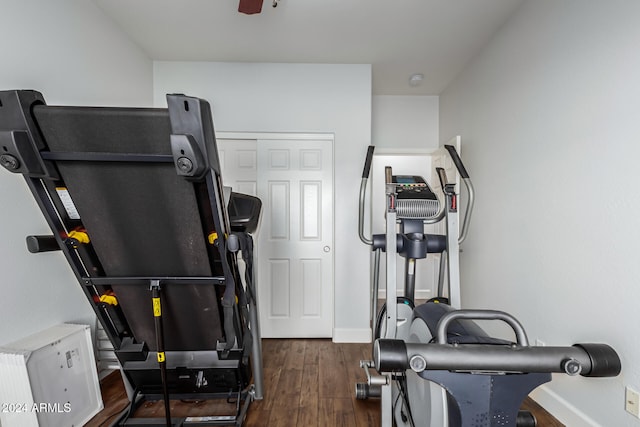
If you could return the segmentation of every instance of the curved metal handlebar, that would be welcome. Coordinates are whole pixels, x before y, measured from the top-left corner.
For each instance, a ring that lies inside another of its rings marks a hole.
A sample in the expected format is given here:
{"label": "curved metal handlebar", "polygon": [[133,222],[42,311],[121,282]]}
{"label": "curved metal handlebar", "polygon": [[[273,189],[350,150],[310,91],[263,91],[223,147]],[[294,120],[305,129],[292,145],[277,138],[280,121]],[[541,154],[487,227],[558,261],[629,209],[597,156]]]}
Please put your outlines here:
{"label": "curved metal handlebar", "polygon": [[359,214],[358,227],[359,237],[362,242],[367,245],[372,245],[373,241],[364,235],[364,215],[366,192],[366,188],[372,162],[375,146],[371,145],[368,148],[364,166],[363,170],[359,196]]}
{"label": "curved metal handlebar", "polygon": [[515,332],[518,345],[522,347],[528,347],[529,343],[526,333],[522,325],[516,318],[505,312],[494,310],[456,310],[445,314],[440,320],[437,327],[436,336],[438,344],[447,344],[447,329],[451,322],[458,319],[475,320],[501,320],[508,324]]}
{"label": "curved metal handlebar", "polygon": [[[458,242],[460,244],[466,239],[470,221],[475,201],[475,192],[469,175],[463,163],[454,146],[450,145],[445,145],[444,147],[448,152],[452,159],[467,189],[468,196],[468,200],[465,211],[465,214]],[[441,179],[441,184],[444,185]]]}
{"label": "curved metal handlebar", "polygon": [[466,239],[469,227],[470,220],[471,218],[475,200],[475,193],[473,185],[470,178],[464,178],[463,181],[467,189],[468,197],[468,201],[466,206],[464,218],[458,241],[460,245],[465,239]]}

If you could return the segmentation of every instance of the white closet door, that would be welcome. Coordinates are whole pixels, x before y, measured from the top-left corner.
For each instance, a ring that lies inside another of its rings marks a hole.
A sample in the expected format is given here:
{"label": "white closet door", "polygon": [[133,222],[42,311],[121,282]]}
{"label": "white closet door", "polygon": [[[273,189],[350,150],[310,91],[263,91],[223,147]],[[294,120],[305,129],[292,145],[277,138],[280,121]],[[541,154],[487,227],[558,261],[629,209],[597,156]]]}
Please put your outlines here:
{"label": "white closet door", "polygon": [[232,186],[234,191],[257,195],[262,201],[263,207],[261,223],[256,241],[258,301],[262,336],[266,338],[332,337],[333,321],[333,140],[249,140],[219,139],[218,144],[224,185]]}
{"label": "white closet door", "polygon": [[259,237],[261,255],[258,262],[259,276],[269,284],[260,286],[262,332],[264,337],[331,337],[333,326],[333,181],[332,141],[260,140],[258,144],[258,162],[260,166],[258,193],[265,202],[263,221],[264,228]]}

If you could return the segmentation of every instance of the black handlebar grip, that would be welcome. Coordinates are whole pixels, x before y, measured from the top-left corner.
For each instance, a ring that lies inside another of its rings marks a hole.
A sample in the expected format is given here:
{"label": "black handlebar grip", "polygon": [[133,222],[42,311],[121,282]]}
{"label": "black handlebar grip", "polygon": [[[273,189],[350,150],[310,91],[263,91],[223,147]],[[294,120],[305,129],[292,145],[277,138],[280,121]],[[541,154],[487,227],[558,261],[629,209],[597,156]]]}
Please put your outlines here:
{"label": "black handlebar grip", "polygon": [[586,343],[574,344],[574,347],[580,348],[586,352],[591,361],[591,369],[588,373],[580,375],[587,377],[616,377],[621,371],[621,361],[617,353],[613,348],[606,344]]}
{"label": "black handlebar grip", "polygon": [[409,361],[407,355],[407,349],[404,341],[395,339],[379,339],[375,341],[373,350],[374,356],[375,367],[378,372],[385,372],[402,371],[409,368]]}
{"label": "black handlebar grip", "polygon": [[445,188],[448,183],[447,177],[444,168],[438,167],[436,170],[440,183],[443,193],[445,190]]}
{"label": "black handlebar grip", "polygon": [[29,252],[33,253],[37,253],[61,250],[54,236],[52,235],[49,236],[37,235],[26,236],[26,242]]}
{"label": "black handlebar grip", "polygon": [[369,145],[367,153],[366,158],[362,175],[362,178],[367,178],[369,177],[372,160],[374,149],[375,148],[373,145]]}
{"label": "black handlebar grip", "polygon": [[463,179],[469,178],[469,175],[464,165],[455,148],[451,145],[446,145],[444,146],[449,153],[458,171]]}

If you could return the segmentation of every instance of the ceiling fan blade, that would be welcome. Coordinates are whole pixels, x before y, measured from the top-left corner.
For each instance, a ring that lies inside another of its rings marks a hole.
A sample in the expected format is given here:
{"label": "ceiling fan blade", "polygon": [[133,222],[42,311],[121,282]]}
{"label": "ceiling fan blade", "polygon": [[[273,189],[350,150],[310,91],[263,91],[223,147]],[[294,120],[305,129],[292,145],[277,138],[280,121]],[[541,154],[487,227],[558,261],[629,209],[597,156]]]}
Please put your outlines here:
{"label": "ceiling fan blade", "polygon": [[262,5],[264,0],[240,0],[239,3],[238,12],[246,14],[254,14],[261,13]]}

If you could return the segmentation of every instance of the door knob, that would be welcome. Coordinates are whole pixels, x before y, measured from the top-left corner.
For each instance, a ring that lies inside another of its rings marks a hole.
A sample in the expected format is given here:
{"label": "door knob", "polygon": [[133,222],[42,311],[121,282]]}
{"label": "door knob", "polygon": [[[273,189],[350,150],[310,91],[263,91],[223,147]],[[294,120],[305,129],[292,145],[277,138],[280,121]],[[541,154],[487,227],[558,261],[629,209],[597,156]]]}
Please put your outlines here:
{"label": "door knob", "polygon": [[324,252],[326,253],[330,252],[331,248],[328,246],[324,246],[323,249]]}

